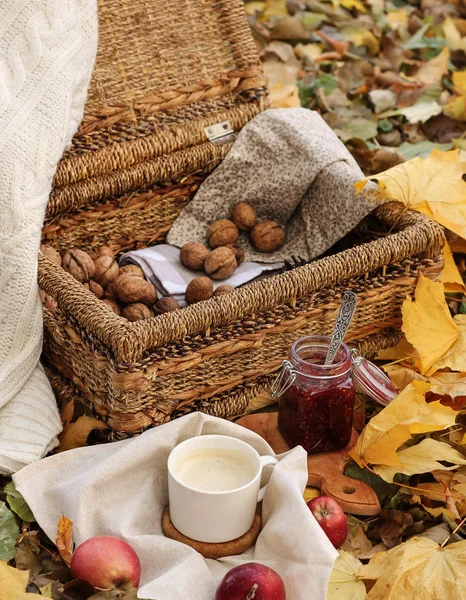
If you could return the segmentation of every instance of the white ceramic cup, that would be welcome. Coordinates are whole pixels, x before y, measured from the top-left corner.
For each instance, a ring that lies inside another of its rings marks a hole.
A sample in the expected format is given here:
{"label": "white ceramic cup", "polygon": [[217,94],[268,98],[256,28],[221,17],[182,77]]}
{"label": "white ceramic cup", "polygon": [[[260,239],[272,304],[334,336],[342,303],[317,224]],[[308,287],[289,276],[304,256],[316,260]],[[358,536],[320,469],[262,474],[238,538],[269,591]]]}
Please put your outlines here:
{"label": "white ceramic cup", "polygon": [[[250,529],[254,520],[257,503],[263,499],[267,487],[260,488],[261,475],[263,467],[277,464],[277,459],[272,456],[260,456],[254,448],[245,442],[236,438],[222,435],[201,435],[182,442],[173,449],[168,458],[168,484],[170,517],[173,524],[180,533],[196,541],[212,543],[220,543],[230,541],[242,536]],[[194,488],[182,482],[176,474],[183,458],[201,449],[220,449],[240,451],[251,466],[251,480],[241,487],[225,491],[208,491]]]}

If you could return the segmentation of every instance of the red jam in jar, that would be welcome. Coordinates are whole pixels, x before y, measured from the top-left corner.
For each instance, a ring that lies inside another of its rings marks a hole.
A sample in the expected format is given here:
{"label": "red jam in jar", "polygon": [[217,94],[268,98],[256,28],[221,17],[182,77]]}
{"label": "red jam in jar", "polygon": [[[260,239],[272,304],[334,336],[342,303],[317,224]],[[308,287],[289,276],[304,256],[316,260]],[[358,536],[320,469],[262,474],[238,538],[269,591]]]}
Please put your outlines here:
{"label": "red jam in jar", "polygon": [[275,385],[274,394],[280,398],[279,403],[278,424],[280,431],[291,448],[301,444],[309,454],[314,453],[339,450],[347,446],[351,438],[354,403],[356,390],[352,375],[352,358],[349,348],[342,343],[332,364],[324,365],[330,341],[330,337],[320,336],[309,336],[296,341],[291,348],[290,361],[285,361],[283,369]]}

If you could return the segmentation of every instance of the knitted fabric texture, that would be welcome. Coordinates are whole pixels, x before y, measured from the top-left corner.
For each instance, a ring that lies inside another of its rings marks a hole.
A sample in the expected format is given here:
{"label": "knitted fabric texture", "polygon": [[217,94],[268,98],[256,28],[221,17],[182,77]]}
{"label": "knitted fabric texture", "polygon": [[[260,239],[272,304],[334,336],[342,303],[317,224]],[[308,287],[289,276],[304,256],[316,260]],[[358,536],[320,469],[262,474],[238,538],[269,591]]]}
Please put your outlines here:
{"label": "knitted fabric texture", "polygon": [[3,0],[0,5],[0,473],[9,474],[40,458],[56,445],[61,424],[53,392],[39,362],[42,345],[42,312],[37,283],[37,259],[45,210],[56,166],[77,128],[82,116],[97,46],[97,0]]}

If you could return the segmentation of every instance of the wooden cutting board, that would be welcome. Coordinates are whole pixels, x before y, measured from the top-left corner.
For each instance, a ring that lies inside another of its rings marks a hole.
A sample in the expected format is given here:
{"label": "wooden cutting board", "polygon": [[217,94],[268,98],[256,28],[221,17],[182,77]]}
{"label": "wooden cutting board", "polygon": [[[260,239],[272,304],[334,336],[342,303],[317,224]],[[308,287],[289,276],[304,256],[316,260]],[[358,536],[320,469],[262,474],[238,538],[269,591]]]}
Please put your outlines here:
{"label": "wooden cutting board", "polygon": [[[378,499],[374,491],[368,484],[346,476],[343,473],[349,459],[348,454],[349,450],[356,444],[358,437],[358,432],[354,428],[350,444],[341,451],[308,455],[308,470],[309,476],[308,485],[318,487],[323,495],[330,496],[338,502],[345,512],[357,515],[377,515],[381,509]],[[253,414],[239,419],[236,423],[258,434],[265,439],[277,455],[290,449],[280,432],[278,428],[278,412]]]}

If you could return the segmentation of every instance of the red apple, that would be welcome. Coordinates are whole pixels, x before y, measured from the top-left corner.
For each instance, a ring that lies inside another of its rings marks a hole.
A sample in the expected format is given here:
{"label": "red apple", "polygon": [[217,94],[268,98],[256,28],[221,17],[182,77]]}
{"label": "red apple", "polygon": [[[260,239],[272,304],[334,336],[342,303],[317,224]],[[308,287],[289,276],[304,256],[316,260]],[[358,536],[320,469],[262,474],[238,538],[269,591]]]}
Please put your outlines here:
{"label": "red apple", "polygon": [[138,587],[140,579],[141,569],[138,557],[134,550],[124,540],[111,536],[99,536],[88,539],[78,546],[73,555],[71,563],[71,573],[73,578],[85,580],[96,588],[108,590],[110,589],[125,590]]}
{"label": "red apple", "polygon": [[286,600],[286,593],[284,583],[279,574],[272,569],[264,565],[257,563],[247,563],[238,566],[230,570],[225,576],[219,585],[216,592],[215,600]]}
{"label": "red apple", "polygon": [[348,533],[348,526],[345,514],[339,504],[333,498],[326,496],[319,496],[306,503],[319,524],[333,545],[337,549],[342,545],[346,538]]}

